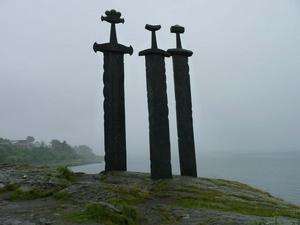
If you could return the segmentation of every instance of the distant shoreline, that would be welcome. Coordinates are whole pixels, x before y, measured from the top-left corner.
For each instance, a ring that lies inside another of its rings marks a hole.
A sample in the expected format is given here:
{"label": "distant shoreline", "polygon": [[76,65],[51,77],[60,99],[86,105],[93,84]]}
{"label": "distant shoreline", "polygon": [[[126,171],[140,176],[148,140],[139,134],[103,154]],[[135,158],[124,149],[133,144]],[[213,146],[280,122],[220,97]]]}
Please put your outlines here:
{"label": "distant shoreline", "polygon": [[99,160],[101,161],[95,161],[85,162],[81,162],[75,163],[67,164],[67,167],[82,166],[84,165],[97,164],[103,163],[103,160]]}
{"label": "distant shoreline", "polygon": [[100,163],[99,164],[104,162],[105,161],[101,159],[98,159],[89,161],[73,162],[61,162],[46,164],[38,164],[20,163],[4,163],[0,162],[0,165],[17,166],[25,166],[42,167],[47,167],[51,168],[60,167],[69,167],[85,165],[96,164]]}

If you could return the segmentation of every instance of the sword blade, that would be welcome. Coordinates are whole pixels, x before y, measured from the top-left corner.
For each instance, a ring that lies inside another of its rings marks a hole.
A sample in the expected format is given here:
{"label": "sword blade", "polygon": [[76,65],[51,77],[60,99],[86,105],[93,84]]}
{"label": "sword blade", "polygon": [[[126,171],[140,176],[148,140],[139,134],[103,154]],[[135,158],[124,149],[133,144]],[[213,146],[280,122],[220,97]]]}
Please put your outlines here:
{"label": "sword blade", "polygon": [[197,177],[196,159],[195,152],[194,136],[193,127],[192,106],[191,93],[190,80],[188,60],[188,56],[178,55],[173,55],[172,58],[173,59],[174,75],[175,92],[176,104],[177,128],[178,132],[178,143],[179,149],[180,163],[181,175],[186,176],[192,176]]}
{"label": "sword blade", "polygon": [[146,68],[147,90],[148,103],[149,119],[149,127],[150,149],[151,171],[152,178],[156,179],[167,178],[172,177],[171,166],[170,140],[169,133],[168,106],[166,87],[165,63],[164,58],[165,56],[156,54],[150,54],[146,56]]}
{"label": "sword blade", "polygon": [[123,171],[127,169],[126,162],[126,141],[125,118],[124,90],[124,57],[123,53],[109,52],[104,52],[104,77],[103,75],[104,89],[103,91],[104,95],[104,116],[105,138],[105,171],[118,170],[123,170]]}

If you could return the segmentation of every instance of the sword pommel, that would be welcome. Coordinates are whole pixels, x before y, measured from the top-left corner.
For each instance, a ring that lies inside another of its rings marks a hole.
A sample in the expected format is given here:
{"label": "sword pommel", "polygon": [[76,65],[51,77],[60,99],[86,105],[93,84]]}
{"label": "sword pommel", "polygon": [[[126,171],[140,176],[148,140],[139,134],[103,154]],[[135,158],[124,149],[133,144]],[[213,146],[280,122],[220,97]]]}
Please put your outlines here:
{"label": "sword pommel", "polygon": [[161,29],[161,25],[152,25],[147,24],[145,25],[145,29],[146,29],[150,31],[156,31]]}
{"label": "sword pommel", "polygon": [[171,33],[177,33],[175,34],[179,33],[180,34],[185,32],[185,28],[179,25],[175,25],[170,28]]}
{"label": "sword pommel", "polygon": [[101,21],[105,21],[109,23],[113,23],[116,24],[120,23],[124,23],[124,19],[122,18],[121,17],[121,13],[113,9],[109,11],[107,11],[105,12],[106,16],[101,16]]}

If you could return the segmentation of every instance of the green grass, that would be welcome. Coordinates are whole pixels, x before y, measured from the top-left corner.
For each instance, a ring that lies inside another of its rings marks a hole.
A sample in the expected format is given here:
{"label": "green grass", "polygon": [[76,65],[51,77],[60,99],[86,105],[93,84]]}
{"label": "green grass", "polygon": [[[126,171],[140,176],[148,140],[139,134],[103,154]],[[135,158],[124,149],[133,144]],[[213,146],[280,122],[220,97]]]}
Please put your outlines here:
{"label": "green grass", "polygon": [[72,195],[70,193],[61,191],[59,192],[57,192],[53,194],[53,196],[56,200],[60,200],[61,201],[70,199]]}
{"label": "green grass", "polygon": [[165,206],[162,210],[162,225],[175,225],[179,223],[180,219],[178,216],[172,214],[170,208],[166,207]]}
{"label": "green grass", "polygon": [[[262,221],[257,221],[251,224],[252,225],[267,225],[271,223],[269,223],[264,220],[260,220]],[[282,224],[278,222],[277,217],[274,218],[274,223],[271,224],[277,225],[282,225]],[[294,222],[290,225],[299,225],[300,223],[300,219],[298,223],[296,222]]]}
{"label": "green grass", "polygon": [[104,172],[105,173],[100,173],[99,178],[101,181],[105,181],[108,177],[108,175]]}
{"label": "green grass", "polygon": [[[143,203],[148,199],[149,199],[149,192],[136,185],[127,185],[122,186],[120,185],[106,184],[105,186],[104,184],[104,189],[114,192],[118,197],[118,200],[122,202],[124,202],[129,205],[135,205]],[[115,201],[115,199],[111,200],[114,201]]]}
{"label": "green grass", "polygon": [[40,198],[48,197],[49,196],[53,194],[51,192],[47,192],[36,189],[34,189],[27,191],[23,191],[19,189],[16,189],[13,194],[9,197],[9,200],[15,201],[18,200],[32,200]]}
{"label": "green grass", "polygon": [[155,196],[158,197],[170,197],[172,194],[168,191],[172,188],[169,185],[168,181],[166,180],[157,180],[159,181],[155,181],[150,190],[150,193]]}
{"label": "green grass", "polygon": [[8,191],[12,191],[16,190],[19,186],[18,184],[8,184],[6,185],[2,188],[0,188],[0,193],[7,192]]}
{"label": "green grass", "polygon": [[[189,186],[185,186],[180,188],[176,188],[170,192],[174,194],[172,194],[175,198],[173,206],[177,207],[192,208],[206,208],[220,210],[222,211],[235,212],[247,215],[265,216],[267,217],[284,216],[294,218],[300,218],[300,208],[292,205],[288,205],[282,206],[280,203],[270,200],[268,194],[264,200],[262,196],[258,199],[250,196],[233,194],[222,192],[204,189]],[[176,196],[176,192],[178,193]]]}
{"label": "green grass", "polygon": [[[101,184],[101,188],[105,189],[115,194],[115,196],[107,200],[116,210],[100,203],[96,203],[88,204],[84,210],[79,212],[74,212],[67,215],[67,219],[75,222],[82,223],[102,223],[108,225],[137,225],[139,220],[138,214],[136,210],[136,206],[145,202],[149,197],[149,192],[136,185],[123,185],[107,184]],[[63,194],[59,194],[58,198],[64,198]]]}
{"label": "green grass", "polygon": [[222,179],[206,179],[218,186],[225,187],[241,189],[252,192],[254,192],[258,193],[263,194],[269,197],[272,197],[270,193],[266,192],[256,188],[250,186],[246,184],[241,183],[236,181],[230,181]]}
{"label": "green grass", "polygon": [[69,181],[74,181],[75,179],[75,174],[67,167],[58,167],[57,169],[58,173],[58,177],[59,177],[63,178]]}
{"label": "green grass", "polygon": [[77,212],[73,212],[67,215],[67,219],[78,223],[103,223],[107,225],[138,225],[138,217],[135,208],[125,204],[121,205],[118,205],[118,209],[121,211],[116,211],[104,205],[98,203],[94,203],[86,206],[86,207],[83,211]]}
{"label": "green grass", "polygon": [[[293,218],[300,218],[300,207],[290,204],[279,199],[272,197],[269,193],[252,187],[238,182],[222,180],[223,179],[206,179],[213,185],[204,188],[194,185],[188,185],[184,183],[180,183],[172,182],[172,180],[162,180],[154,181],[150,186],[136,185],[117,185],[105,183],[106,187],[105,188],[117,194],[117,199],[113,199],[111,203],[125,202],[126,204],[133,205],[141,204],[150,199],[164,198],[171,202],[171,207],[196,208],[204,208],[218,210],[228,212],[233,212],[247,215],[251,215],[267,217],[276,217],[281,216]],[[167,223],[169,217],[167,212],[161,212],[166,214],[164,216],[166,223]]]}

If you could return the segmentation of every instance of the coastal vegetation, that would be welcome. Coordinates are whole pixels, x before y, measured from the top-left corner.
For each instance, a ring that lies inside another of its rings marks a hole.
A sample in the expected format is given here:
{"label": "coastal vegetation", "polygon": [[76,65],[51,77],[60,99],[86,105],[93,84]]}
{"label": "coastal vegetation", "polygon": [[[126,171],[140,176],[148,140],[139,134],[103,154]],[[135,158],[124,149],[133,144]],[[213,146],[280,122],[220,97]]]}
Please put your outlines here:
{"label": "coastal vegetation", "polygon": [[48,145],[43,142],[33,142],[33,137],[29,137],[25,140],[17,141],[11,141],[6,139],[0,138],[0,163],[15,164],[43,165],[52,166],[63,166],[81,164],[99,162],[103,161],[103,158],[94,154],[91,148],[85,145],[75,146],[69,145],[66,141],[52,140]]}

